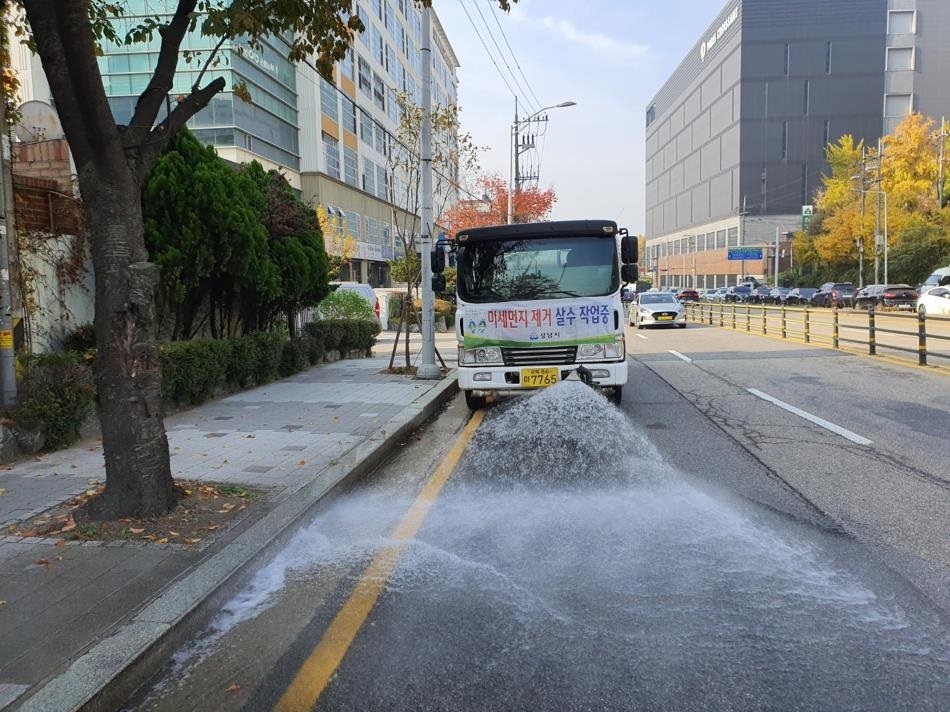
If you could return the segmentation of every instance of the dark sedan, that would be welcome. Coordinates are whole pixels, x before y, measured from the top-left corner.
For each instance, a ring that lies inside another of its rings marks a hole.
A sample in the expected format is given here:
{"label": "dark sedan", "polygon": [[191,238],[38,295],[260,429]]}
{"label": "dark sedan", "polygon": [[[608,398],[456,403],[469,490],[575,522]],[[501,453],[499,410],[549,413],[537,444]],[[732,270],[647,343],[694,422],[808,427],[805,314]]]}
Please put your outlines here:
{"label": "dark sedan", "polygon": [[894,284],[890,285],[876,284],[867,286],[858,291],[854,300],[854,308],[859,309],[878,309],[883,308],[905,310],[914,310],[919,293],[914,288],[906,284]]}
{"label": "dark sedan", "polygon": [[723,301],[729,303],[743,303],[748,301],[752,291],[752,287],[746,284],[739,284],[728,288],[723,297]]}
{"label": "dark sedan", "polygon": [[770,290],[767,296],[763,299],[763,303],[781,305],[785,305],[788,296],[792,289],[783,287],[781,288],[774,288]]}
{"label": "dark sedan", "polygon": [[795,306],[810,305],[812,297],[816,291],[816,288],[800,287],[791,289],[786,298],[786,305],[791,306]]}

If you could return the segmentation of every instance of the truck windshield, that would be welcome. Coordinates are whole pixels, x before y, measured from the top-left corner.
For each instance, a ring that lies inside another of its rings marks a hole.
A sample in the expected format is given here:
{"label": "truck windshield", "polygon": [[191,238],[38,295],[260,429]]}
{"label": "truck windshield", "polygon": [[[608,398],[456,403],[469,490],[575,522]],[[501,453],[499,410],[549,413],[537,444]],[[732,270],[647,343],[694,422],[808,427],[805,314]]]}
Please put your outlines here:
{"label": "truck windshield", "polygon": [[457,263],[457,287],[460,300],[475,303],[482,303],[515,300],[536,300],[607,295],[617,291],[620,285],[615,238],[579,237],[573,238],[489,241],[460,245]]}

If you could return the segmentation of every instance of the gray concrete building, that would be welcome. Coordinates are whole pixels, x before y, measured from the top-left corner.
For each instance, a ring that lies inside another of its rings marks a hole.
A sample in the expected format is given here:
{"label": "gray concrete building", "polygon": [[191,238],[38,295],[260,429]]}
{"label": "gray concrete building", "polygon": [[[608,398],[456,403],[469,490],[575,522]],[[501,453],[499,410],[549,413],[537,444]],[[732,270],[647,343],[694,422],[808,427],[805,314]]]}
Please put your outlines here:
{"label": "gray concrete building", "polygon": [[[790,233],[801,229],[803,206],[808,206],[825,170],[824,147],[846,133],[871,145],[912,109],[938,119],[950,112],[950,47],[938,34],[950,26],[950,4],[944,0],[730,0],[646,107],[646,256],[641,265],[661,286],[670,288],[727,286],[747,276],[773,281],[775,244],[780,254],[780,271],[792,262]],[[760,248],[762,257],[729,261],[729,248]]]}

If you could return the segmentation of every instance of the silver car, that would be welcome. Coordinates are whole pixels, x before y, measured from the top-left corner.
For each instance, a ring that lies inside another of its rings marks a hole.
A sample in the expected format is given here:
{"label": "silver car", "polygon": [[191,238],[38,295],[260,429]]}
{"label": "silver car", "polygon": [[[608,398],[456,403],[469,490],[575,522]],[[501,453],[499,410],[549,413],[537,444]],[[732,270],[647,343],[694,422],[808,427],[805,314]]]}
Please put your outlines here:
{"label": "silver car", "polygon": [[669,325],[675,325],[680,328],[686,328],[686,309],[678,300],[674,294],[663,292],[645,292],[637,295],[637,301],[630,305],[629,316],[629,324],[641,329],[646,326]]}

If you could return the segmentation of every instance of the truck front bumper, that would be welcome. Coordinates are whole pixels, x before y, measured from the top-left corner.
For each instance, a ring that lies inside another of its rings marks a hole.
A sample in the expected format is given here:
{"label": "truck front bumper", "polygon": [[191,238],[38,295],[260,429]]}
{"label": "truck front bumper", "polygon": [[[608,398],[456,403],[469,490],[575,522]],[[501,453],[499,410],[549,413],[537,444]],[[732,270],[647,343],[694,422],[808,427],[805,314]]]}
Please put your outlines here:
{"label": "truck front bumper", "polygon": [[[496,397],[530,392],[538,389],[524,387],[521,382],[521,368],[509,366],[480,366],[460,367],[457,370],[459,389],[466,391],[472,391],[474,396],[485,397]],[[625,359],[619,362],[593,362],[580,364],[548,366],[558,368],[560,380],[564,380],[576,372],[578,366],[582,365],[592,373],[592,386],[612,391],[615,387],[622,387],[626,384],[628,376],[628,365]],[[540,368],[546,364],[538,364]]]}

